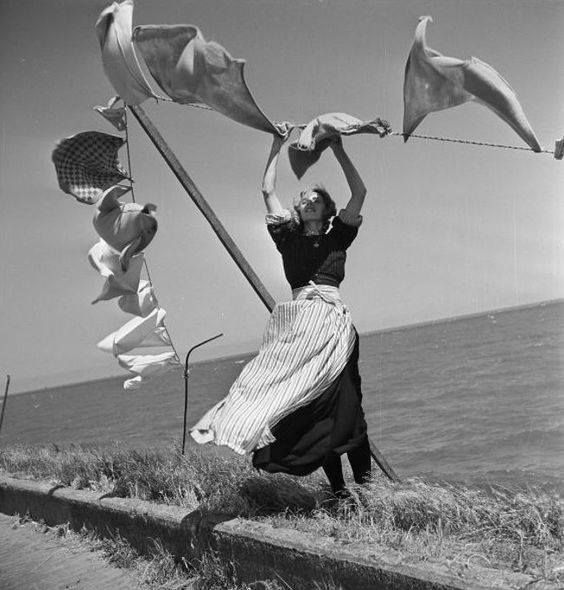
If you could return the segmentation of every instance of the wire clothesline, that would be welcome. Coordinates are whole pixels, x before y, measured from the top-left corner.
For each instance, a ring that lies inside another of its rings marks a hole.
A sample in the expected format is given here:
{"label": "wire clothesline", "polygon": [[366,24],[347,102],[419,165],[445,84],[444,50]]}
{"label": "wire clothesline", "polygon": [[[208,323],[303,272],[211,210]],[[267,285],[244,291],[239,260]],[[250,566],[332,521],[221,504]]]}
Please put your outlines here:
{"label": "wire clothesline", "polygon": [[[494,143],[454,138],[450,138],[438,136],[425,135],[412,133],[413,134],[409,134],[409,138],[413,138],[430,140],[479,146],[484,147],[488,147],[526,151],[534,151],[532,148],[528,147]],[[554,150],[544,148],[539,152],[534,153],[541,153],[554,154]],[[401,137],[405,137],[405,134],[400,132],[393,132],[389,135]]]}
{"label": "wire clothesline", "polygon": [[[128,128],[127,111],[126,109],[124,114],[125,134],[125,139],[128,169],[131,190],[132,202],[136,202],[132,177],[133,179],[131,160]],[[175,346],[174,345],[172,338],[163,318],[162,325],[167,335],[171,347],[175,355],[176,360],[180,363],[181,359]],[[143,262],[149,284],[152,290],[154,289],[148,264],[148,263],[144,256]],[[160,305],[156,304],[160,307]]]}

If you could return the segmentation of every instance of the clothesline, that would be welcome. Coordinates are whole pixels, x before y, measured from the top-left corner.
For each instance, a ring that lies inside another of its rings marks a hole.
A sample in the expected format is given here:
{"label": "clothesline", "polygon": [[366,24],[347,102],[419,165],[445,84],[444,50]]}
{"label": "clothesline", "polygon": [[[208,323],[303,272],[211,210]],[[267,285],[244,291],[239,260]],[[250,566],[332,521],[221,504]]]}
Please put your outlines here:
{"label": "clothesline", "polygon": [[[534,151],[532,148],[528,147],[494,143],[460,139],[458,138],[450,138],[438,136],[432,136],[412,133],[408,135],[410,138],[425,139],[430,140],[464,144],[487,147],[527,151]],[[543,148],[540,153],[554,154],[554,150],[551,150]],[[400,132],[393,132],[389,135],[401,137],[404,137],[404,134]]]}
{"label": "clothesline", "polygon": [[[127,110],[125,110],[124,114],[126,155],[127,153],[128,172],[130,179],[133,177],[132,170],[130,150],[128,129]],[[181,363],[181,360],[177,350],[173,342],[172,338],[164,320],[162,320],[162,325],[168,338],[171,347],[175,354],[176,359]],[[151,289],[154,289],[147,260],[144,257],[143,263]],[[136,202],[133,184],[131,181],[131,191],[132,201]]]}

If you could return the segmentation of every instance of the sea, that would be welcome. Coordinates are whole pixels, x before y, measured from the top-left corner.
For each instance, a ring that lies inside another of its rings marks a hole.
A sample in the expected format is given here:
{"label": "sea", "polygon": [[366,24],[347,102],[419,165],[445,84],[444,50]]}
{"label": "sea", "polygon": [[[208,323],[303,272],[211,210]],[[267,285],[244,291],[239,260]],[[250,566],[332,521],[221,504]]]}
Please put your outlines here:
{"label": "sea", "polygon": [[[363,386],[363,403],[371,439],[401,478],[420,477],[472,484],[492,483],[507,486],[542,487],[564,493],[564,301],[557,301],[360,335],[360,368]],[[186,384],[181,370],[150,381],[146,387],[133,392],[122,389],[123,378],[112,378],[43,389],[9,397],[0,438],[0,446],[19,444],[69,446],[79,444],[105,447],[115,443],[134,448],[178,447],[182,439]],[[187,383],[188,405],[188,425],[193,424],[207,409],[222,398],[253,353],[193,363]]]}

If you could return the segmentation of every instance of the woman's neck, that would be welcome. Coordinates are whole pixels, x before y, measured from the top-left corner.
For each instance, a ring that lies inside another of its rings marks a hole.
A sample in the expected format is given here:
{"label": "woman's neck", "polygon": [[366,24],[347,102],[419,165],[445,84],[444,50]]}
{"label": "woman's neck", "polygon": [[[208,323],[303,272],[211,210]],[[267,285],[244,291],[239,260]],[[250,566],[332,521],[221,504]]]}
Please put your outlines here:
{"label": "woman's neck", "polygon": [[308,221],[304,222],[303,233],[306,235],[317,235],[321,234],[323,230],[324,222],[322,221],[315,221],[311,220],[313,221]]}

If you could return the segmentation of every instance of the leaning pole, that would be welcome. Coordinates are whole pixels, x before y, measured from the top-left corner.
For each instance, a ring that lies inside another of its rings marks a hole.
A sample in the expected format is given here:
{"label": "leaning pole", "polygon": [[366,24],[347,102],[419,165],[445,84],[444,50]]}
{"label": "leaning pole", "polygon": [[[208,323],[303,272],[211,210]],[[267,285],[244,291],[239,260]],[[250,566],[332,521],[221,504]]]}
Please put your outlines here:
{"label": "leaning pole", "polygon": [[[174,153],[140,105],[128,105],[129,109],[157,149],[171,170],[208,222],[229,254],[243,274],[253,289],[267,308],[271,313],[275,305],[275,301],[254,271],[222,224]],[[369,441],[371,454],[376,463],[389,479],[395,482],[400,482],[399,478],[372,441]]]}

